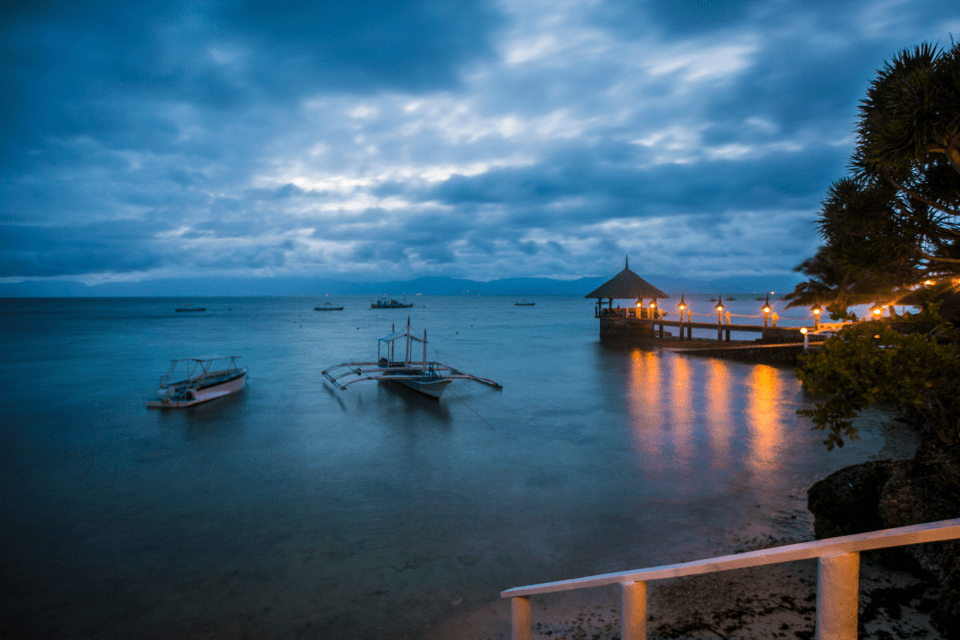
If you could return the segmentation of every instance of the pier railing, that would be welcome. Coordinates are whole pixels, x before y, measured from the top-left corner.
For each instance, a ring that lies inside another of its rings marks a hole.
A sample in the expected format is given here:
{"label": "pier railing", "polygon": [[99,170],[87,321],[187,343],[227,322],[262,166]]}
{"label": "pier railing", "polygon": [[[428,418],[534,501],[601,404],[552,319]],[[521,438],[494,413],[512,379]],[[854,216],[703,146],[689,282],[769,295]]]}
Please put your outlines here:
{"label": "pier railing", "polygon": [[960,539],[960,518],[803,543],[683,563],[513,588],[501,592],[501,598],[511,598],[512,640],[531,640],[531,617],[530,596],[616,584],[621,586],[621,640],[646,640],[647,583],[652,581],[817,558],[818,568],[816,603],[816,640],[857,640],[857,630],[859,589],[859,552],[891,547]]}

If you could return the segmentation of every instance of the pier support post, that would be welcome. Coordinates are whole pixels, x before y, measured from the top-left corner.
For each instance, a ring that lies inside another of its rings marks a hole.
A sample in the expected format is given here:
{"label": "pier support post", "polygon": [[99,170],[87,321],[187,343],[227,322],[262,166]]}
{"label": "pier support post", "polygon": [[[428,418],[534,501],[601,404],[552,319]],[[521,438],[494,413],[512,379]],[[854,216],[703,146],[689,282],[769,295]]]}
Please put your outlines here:
{"label": "pier support post", "polygon": [[639,581],[640,582],[621,583],[621,640],[646,640],[647,582]]}
{"label": "pier support post", "polygon": [[532,631],[531,620],[531,607],[529,597],[520,596],[511,598],[512,639],[513,640],[530,640]]}
{"label": "pier support post", "polygon": [[816,605],[816,619],[815,640],[857,640],[859,573],[859,553],[851,552],[819,557]]}

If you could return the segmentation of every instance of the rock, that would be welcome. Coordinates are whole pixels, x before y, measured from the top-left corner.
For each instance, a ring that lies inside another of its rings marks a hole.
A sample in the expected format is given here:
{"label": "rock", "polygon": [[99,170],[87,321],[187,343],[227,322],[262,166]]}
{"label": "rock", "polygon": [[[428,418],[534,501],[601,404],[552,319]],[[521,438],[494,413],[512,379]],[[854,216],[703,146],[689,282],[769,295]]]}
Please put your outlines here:
{"label": "rock", "polygon": [[808,509],[814,516],[814,530],[817,539],[855,534],[884,528],[878,508],[882,489],[890,478],[894,467],[901,462],[892,460],[866,462],[839,470],[813,485],[808,491]]}
{"label": "rock", "polygon": [[[813,485],[808,492],[808,508],[815,517],[814,530],[817,538],[826,538],[950,519],[960,518],[960,446],[947,447],[928,438],[919,448],[915,457],[908,460],[887,460],[867,462],[842,469]],[[931,624],[947,638],[960,637],[960,541],[904,546],[902,552],[888,554],[888,558],[908,556],[941,586],[941,596],[935,611],[931,615]]]}
{"label": "rock", "polygon": [[[960,517],[960,485],[954,472],[960,468],[960,447],[938,447],[921,445],[916,457],[896,467],[883,488],[878,505],[879,512],[885,528],[889,528],[952,519]],[[931,623],[946,637],[960,637],[960,541],[906,546],[903,550],[941,585],[941,596],[936,609],[931,615]]]}

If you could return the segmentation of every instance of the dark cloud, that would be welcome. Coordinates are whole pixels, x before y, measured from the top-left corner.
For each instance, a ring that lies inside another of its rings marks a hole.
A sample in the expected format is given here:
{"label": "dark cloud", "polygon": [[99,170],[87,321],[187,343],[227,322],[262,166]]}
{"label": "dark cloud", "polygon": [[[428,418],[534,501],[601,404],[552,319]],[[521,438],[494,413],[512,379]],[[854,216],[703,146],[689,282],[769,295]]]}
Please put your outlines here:
{"label": "dark cloud", "polygon": [[519,0],[383,2],[184,2],[6,3],[0,14],[0,277],[148,278],[219,273],[331,274],[347,272],[391,278],[442,275],[488,279],[525,274],[568,276],[600,275],[619,269],[624,252],[636,257],[638,267],[693,277],[700,273],[785,273],[816,249],[815,215],[828,185],[846,171],[858,102],[875,73],[898,49],[924,41],[945,41],[960,29],[960,8],[940,0],[896,4],[759,2],[574,2],[540,6]]}
{"label": "dark cloud", "polygon": [[167,111],[176,102],[221,115],[265,103],[281,103],[319,92],[374,92],[390,89],[411,91],[434,90],[457,86],[459,69],[468,61],[490,54],[489,36],[499,23],[497,13],[480,0],[465,0],[454,5],[436,0],[383,1],[379,2],[228,2],[224,3],[116,2],[54,2],[16,5],[6,10],[0,28],[0,80],[5,89],[0,107],[0,135],[8,162],[19,150],[43,144],[48,137],[89,135],[112,147],[163,150],[180,133]]}

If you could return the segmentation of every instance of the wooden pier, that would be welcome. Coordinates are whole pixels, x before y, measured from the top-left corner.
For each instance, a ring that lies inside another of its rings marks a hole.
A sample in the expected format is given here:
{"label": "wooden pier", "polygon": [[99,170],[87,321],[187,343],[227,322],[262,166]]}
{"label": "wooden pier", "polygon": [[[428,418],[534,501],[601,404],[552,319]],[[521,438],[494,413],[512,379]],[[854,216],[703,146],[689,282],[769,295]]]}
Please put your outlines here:
{"label": "wooden pier", "polygon": [[[749,324],[733,324],[729,322],[698,322],[634,316],[635,309],[610,309],[600,308],[596,314],[600,322],[600,337],[602,341],[645,347],[668,348],[675,352],[735,360],[744,362],[782,366],[796,366],[800,355],[811,349],[817,349],[826,336],[804,333],[801,327],[780,327]],[[759,335],[754,339],[736,339],[731,335],[739,332]],[[707,336],[693,334],[695,329],[701,334],[706,332]]]}
{"label": "wooden pier", "polygon": [[[678,305],[679,319],[668,321],[658,301],[669,298],[668,294],[651,284],[629,269],[629,262],[625,259],[625,269],[585,297],[596,299],[595,316],[600,320],[600,339],[649,346],[668,346],[675,349],[713,356],[776,364],[795,364],[799,354],[808,349],[810,343],[825,340],[827,336],[815,335],[806,327],[777,327],[777,314],[772,312],[768,298],[763,308],[762,324],[731,324],[731,313],[724,308],[721,297],[717,300],[717,322],[694,322],[692,312],[682,296]],[[755,340],[734,340],[732,335],[740,333],[760,334]],[[614,300],[636,300],[635,306],[613,308]],[[820,328],[816,310],[813,331]],[[712,338],[712,331],[716,331],[716,340]],[[694,336],[694,330],[698,330],[701,335]],[[703,337],[704,331],[708,332],[708,337]]]}
{"label": "wooden pier", "polygon": [[[627,308],[599,308],[595,308],[595,317],[600,318],[600,334],[602,338],[618,338],[623,339],[640,338],[677,341],[698,342],[706,340],[713,342],[712,338],[693,337],[693,329],[716,331],[716,342],[746,342],[732,340],[731,334],[735,332],[744,333],[759,333],[758,340],[765,343],[788,343],[803,342],[802,328],[771,326],[768,322],[767,326],[755,324],[732,324],[728,313],[725,322],[697,322],[690,320],[669,320],[662,318],[652,317],[648,314],[638,315],[637,309]],[[677,329],[668,333],[665,328]],[[639,309],[641,313],[647,310]]]}

